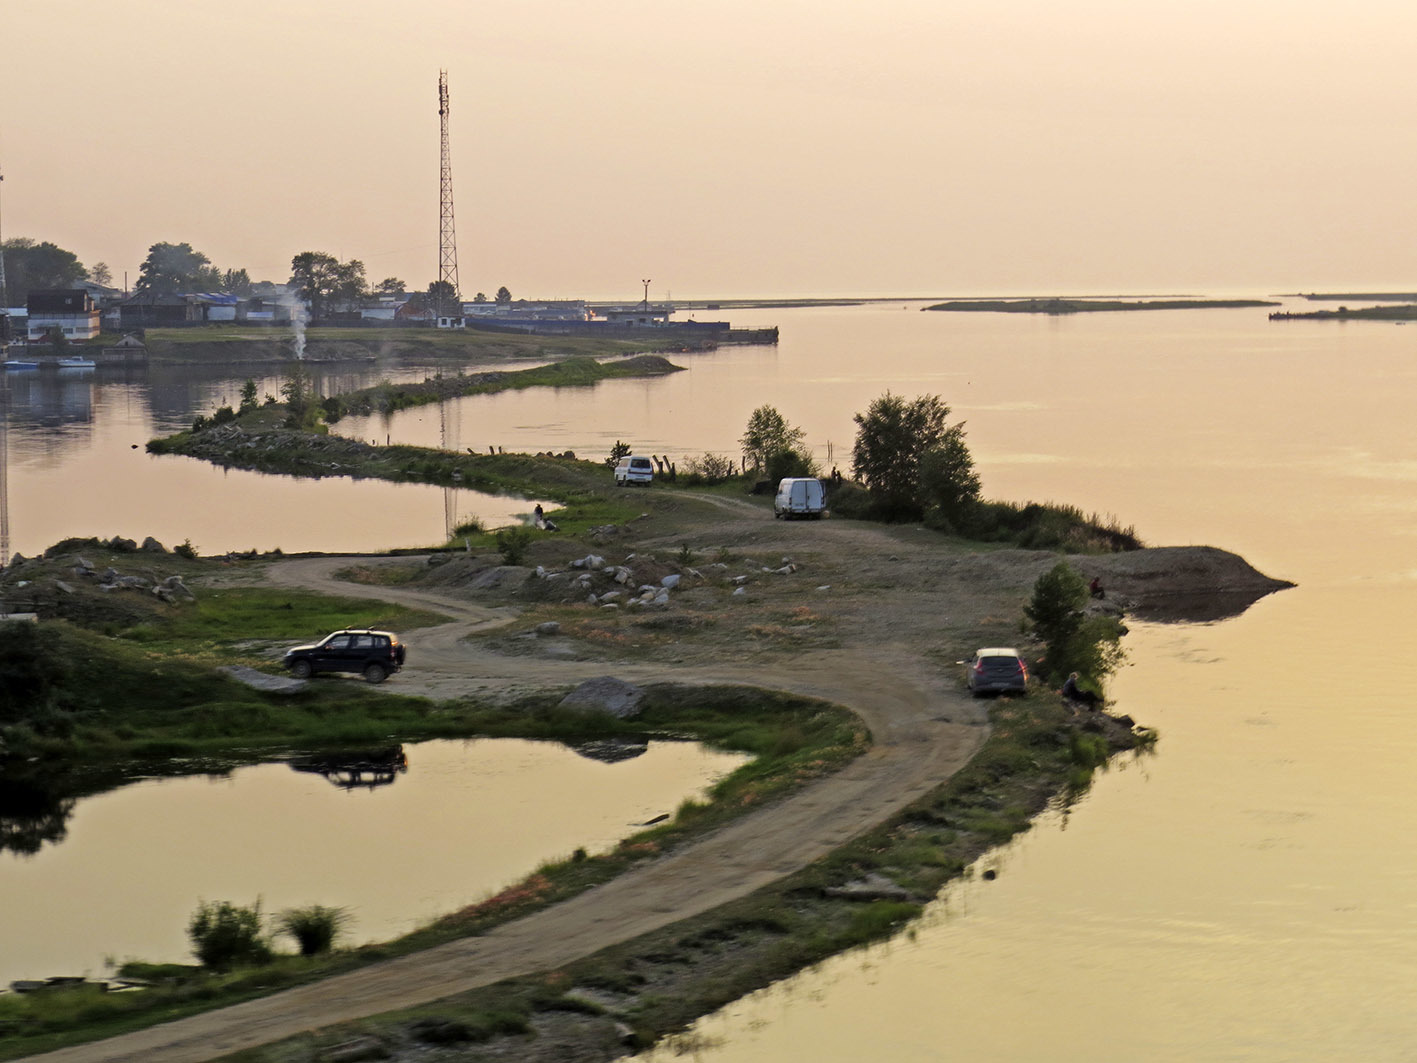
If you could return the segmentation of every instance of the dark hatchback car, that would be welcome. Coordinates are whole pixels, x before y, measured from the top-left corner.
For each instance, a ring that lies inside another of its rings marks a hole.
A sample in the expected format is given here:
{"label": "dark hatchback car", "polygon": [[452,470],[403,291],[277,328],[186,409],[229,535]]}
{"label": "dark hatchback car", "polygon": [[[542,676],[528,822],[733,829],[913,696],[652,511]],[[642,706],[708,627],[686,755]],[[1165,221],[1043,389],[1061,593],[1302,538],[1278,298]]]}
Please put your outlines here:
{"label": "dark hatchback car", "polygon": [[1024,692],[1027,687],[1028,674],[1026,665],[1015,649],[1006,647],[980,648],[970,661],[965,663],[966,684],[975,696],[986,693],[1005,692]]}
{"label": "dark hatchback car", "polygon": [[344,672],[359,673],[369,683],[378,683],[402,668],[406,653],[404,645],[391,632],[368,630],[340,630],[329,635],[319,643],[294,647],[285,653],[283,663],[295,678],[304,679],[321,672]]}

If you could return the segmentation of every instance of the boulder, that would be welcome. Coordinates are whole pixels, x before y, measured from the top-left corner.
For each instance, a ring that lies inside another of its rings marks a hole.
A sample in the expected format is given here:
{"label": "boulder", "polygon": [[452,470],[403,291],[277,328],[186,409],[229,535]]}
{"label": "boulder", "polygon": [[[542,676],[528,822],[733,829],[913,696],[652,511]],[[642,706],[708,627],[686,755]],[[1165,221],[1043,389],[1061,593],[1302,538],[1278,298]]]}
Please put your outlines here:
{"label": "boulder", "polygon": [[603,713],[619,719],[631,718],[638,715],[645,693],[641,688],[610,676],[603,676],[583,682],[560,701],[560,707],[585,712]]}
{"label": "boulder", "polygon": [[194,600],[196,596],[190,589],[186,587],[180,575],[175,574],[165,579],[161,585],[174,597],[183,598]]}
{"label": "boulder", "polygon": [[680,575],[676,574],[671,574],[663,577],[660,582],[663,588],[668,589],[673,589],[678,587],[681,579]]}
{"label": "boulder", "polygon": [[140,552],[159,553],[166,553],[168,552],[164,545],[151,536],[147,536],[143,541],[139,548]]}
{"label": "boulder", "polygon": [[558,622],[552,621],[547,621],[536,625],[534,629],[535,633],[540,636],[552,636],[559,635],[561,631],[561,626]]}

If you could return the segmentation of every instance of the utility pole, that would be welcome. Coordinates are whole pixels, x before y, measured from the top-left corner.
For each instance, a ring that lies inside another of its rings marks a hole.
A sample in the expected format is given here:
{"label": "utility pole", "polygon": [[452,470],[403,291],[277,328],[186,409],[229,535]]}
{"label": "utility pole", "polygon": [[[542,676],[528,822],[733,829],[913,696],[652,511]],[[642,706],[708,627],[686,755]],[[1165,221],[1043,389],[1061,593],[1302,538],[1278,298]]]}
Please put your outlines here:
{"label": "utility pole", "polygon": [[460,305],[460,296],[454,218],[453,194],[448,121],[449,111],[449,96],[446,71],[440,71],[439,82],[439,111],[441,131],[440,204],[440,254],[439,281],[451,285],[452,299]]}
{"label": "utility pole", "polygon": [[652,279],[642,279],[642,283],[644,287],[644,293],[643,308],[647,311],[649,307],[648,298],[648,289]]}
{"label": "utility pole", "polygon": [[[9,304],[7,286],[5,277],[3,243],[3,227],[0,223],[0,315],[8,315]],[[3,186],[4,175],[0,171],[0,186]],[[0,216],[3,212],[3,204],[0,200]]]}

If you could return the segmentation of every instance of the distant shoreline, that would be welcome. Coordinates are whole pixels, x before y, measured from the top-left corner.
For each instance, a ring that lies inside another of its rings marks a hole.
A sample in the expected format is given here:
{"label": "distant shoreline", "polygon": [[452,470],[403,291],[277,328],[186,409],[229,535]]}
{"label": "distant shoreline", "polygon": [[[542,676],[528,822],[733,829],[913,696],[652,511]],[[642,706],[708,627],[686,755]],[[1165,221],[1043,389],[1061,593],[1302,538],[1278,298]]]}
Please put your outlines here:
{"label": "distant shoreline", "polygon": [[1183,299],[1146,301],[1070,299],[1047,299],[997,300],[959,300],[940,303],[922,308],[931,311],[1018,313],[1056,315],[1089,312],[1116,312],[1158,310],[1255,308],[1282,305],[1276,301],[1262,300],[1227,300]]}

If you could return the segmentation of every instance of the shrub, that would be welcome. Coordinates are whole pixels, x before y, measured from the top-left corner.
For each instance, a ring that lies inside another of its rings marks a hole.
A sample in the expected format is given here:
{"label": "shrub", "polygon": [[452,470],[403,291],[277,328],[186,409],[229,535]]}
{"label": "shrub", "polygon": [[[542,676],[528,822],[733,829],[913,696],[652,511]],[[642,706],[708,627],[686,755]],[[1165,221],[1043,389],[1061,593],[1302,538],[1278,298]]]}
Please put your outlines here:
{"label": "shrub", "polygon": [[472,536],[482,534],[485,529],[480,519],[473,517],[467,519],[460,523],[453,529],[453,538]]}
{"label": "shrub", "polygon": [[695,482],[695,478],[705,483],[714,484],[735,478],[738,474],[738,469],[732,458],[708,452],[700,457],[687,459],[685,463],[685,477],[691,483]]}
{"label": "shrub", "polygon": [[272,954],[262,932],[260,904],[259,899],[248,907],[240,907],[226,901],[200,903],[188,926],[188,933],[193,945],[193,952],[204,966],[221,972],[239,965],[252,965],[267,962]]}
{"label": "shrub", "polygon": [[496,546],[506,565],[520,565],[524,560],[532,539],[531,531],[522,527],[500,529],[496,535]]}
{"label": "shrub", "polygon": [[211,419],[212,425],[223,425],[236,419],[236,413],[230,405],[224,405],[216,409]]}
{"label": "shrub", "polygon": [[312,905],[303,907],[287,909],[277,916],[276,923],[278,930],[289,935],[296,940],[302,956],[313,956],[330,950],[334,942],[349,925],[351,917],[346,908]]}
{"label": "shrub", "polygon": [[197,559],[198,555],[195,547],[189,539],[184,539],[183,543],[173,548],[173,553],[184,558],[191,560]]}
{"label": "shrub", "polygon": [[1119,638],[1125,632],[1119,620],[1107,615],[1086,616],[1083,611],[1089,597],[1084,579],[1066,563],[1061,561],[1035,582],[1032,598],[1024,610],[1026,623],[1031,631],[1046,646],[1041,670],[1044,677],[1058,682],[1075,670],[1090,685],[1096,686],[1119,665],[1123,657]]}
{"label": "shrub", "polygon": [[611,450],[610,454],[605,460],[605,464],[612,469],[617,465],[619,460],[623,457],[630,456],[632,448],[630,444],[617,440]]}
{"label": "shrub", "polygon": [[812,477],[818,475],[815,463],[807,453],[794,449],[782,449],[773,453],[768,457],[765,467],[766,478],[774,485],[783,478]]}

